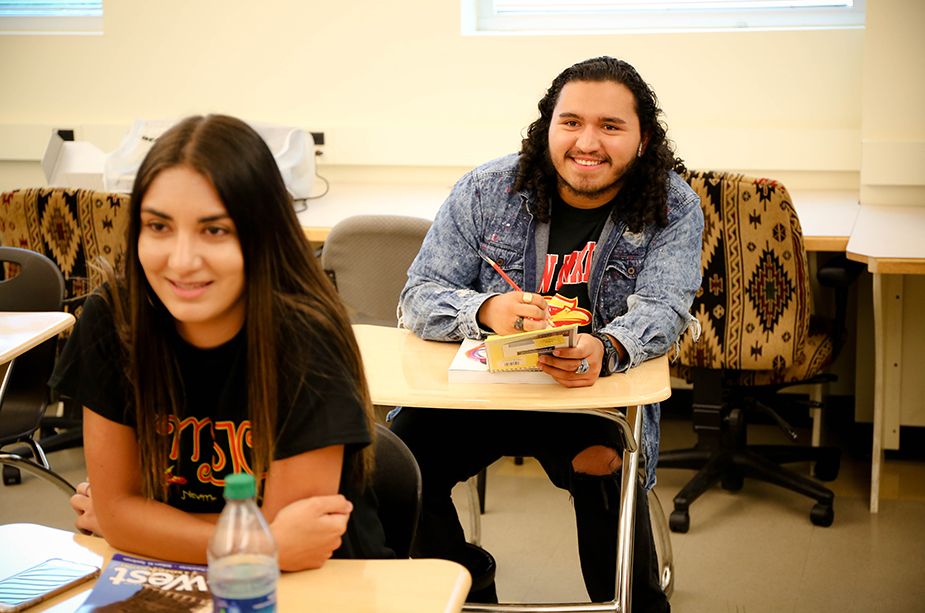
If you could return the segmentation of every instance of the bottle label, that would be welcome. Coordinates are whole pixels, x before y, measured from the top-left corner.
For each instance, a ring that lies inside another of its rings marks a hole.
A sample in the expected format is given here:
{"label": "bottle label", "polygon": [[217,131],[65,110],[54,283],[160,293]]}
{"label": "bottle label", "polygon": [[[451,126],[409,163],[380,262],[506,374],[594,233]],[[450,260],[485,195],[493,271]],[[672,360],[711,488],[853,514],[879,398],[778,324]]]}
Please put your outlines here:
{"label": "bottle label", "polygon": [[215,613],[275,613],[276,609],[276,592],[274,591],[266,595],[255,598],[247,599],[237,599],[223,598],[213,594]]}

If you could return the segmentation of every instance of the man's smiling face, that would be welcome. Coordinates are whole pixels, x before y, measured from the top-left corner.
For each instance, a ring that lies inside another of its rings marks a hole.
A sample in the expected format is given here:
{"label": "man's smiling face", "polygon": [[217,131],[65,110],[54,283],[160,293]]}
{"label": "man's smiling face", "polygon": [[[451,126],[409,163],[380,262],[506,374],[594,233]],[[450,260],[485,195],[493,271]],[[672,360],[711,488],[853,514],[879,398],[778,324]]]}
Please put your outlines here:
{"label": "man's smiling face", "polygon": [[641,150],[642,137],[633,94],[624,85],[610,81],[599,82],[573,81],[566,84],[561,90],[552,116],[548,134],[550,158],[557,172],[559,194],[566,203],[577,208],[596,208],[609,202],[619,191],[625,174]]}

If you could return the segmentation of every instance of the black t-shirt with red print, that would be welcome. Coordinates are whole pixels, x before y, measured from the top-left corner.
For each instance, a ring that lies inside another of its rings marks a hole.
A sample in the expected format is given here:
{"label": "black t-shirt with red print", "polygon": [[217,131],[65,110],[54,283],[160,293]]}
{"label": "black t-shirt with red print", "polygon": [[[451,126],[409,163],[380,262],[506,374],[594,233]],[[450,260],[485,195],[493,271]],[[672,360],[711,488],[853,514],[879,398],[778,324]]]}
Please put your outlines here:
{"label": "black t-shirt with red print", "polygon": [[551,211],[552,222],[550,226],[548,244],[544,270],[541,278],[539,291],[549,302],[551,310],[559,303],[567,303],[572,310],[576,310],[585,316],[579,329],[583,333],[591,332],[591,307],[587,287],[592,256],[608,216],[612,209],[612,202],[593,209],[581,209],[568,205],[557,194],[553,197]]}

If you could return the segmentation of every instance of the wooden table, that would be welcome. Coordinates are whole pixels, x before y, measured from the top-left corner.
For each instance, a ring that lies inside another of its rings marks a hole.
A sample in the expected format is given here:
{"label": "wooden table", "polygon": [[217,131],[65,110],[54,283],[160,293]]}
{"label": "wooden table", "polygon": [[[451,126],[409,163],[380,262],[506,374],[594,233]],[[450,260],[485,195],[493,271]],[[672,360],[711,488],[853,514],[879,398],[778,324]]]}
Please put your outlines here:
{"label": "wooden table", "polygon": [[398,215],[423,218],[432,221],[440,207],[450,193],[450,186],[418,184],[354,183],[335,183],[330,186],[329,192],[320,198],[307,200],[305,210],[298,213],[299,220],[310,242],[323,243],[331,229],[340,221],[348,217],[359,215]]}
{"label": "wooden table", "polygon": [[[306,208],[297,215],[310,242],[323,243],[332,227],[345,218],[357,215],[390,214],[423,218],[432,221],[450,192],[450,185],[392,183],[334,183],[327,194],[320,198],[306,201]],[[826,190],[804,189],[789,192],[800,219],[807,251],[845,251],[859,208],[859,190]]]}
{"label": "wooden table", "polygon": [[826,251],[844,252],[852,234],[860,208],[858,190],[792,190],[790,194],[799,219],[803,233],[806,252]]}
{"label": "wooden table", "polygon": [[898,449],[900,418],[900,393],[902,354],[902,274],[925,274],[925,206],[861,206],[858,217],[847,248],[847,257],[852,260],[866,263],[873,277],[874,323],[875,343],[874,410],[870,509],[872,513],[878,513],[880,482],[885,446]]}
{"label": "wooden table", "polygon": [[[71,314],[63,312],[16,312],[0,311],[0,403],[1,405],[10,378],[12,360],[75,324],[75,319]],[[0,464],[12,466],[33,474],[45,479],[69,495],[73,493],[74,488],[57,474],[46,468],[44,456],[39,452],[39,462],[32,462],[14,453],[0,453]]]}
{"label": "wooden table", "polygon": [[[283,612],[312,611],[336,611],[340,613],[446,613],[460,611],[471,584],[469,573],[460,565],[444,560],[423,559],[419,560],[328,560],[321,569],[282,574],[278,586],[278,610]],[[32,524],[11,524],[0,527],[0,577],[5,577],[30,567],[53,556],[103,567],[117,551],[100,538],[81,535]],[[29,613],[49,610],[54,613],[70,613],[77,610],[87,597],[94,582],[91,581],[29,609]]]}
{"label": "wooden table", "polygon": [[[591,387],[568,388],[555,384],[472,384],[448,382],[448,368],[458,348],[458,344],[423,341],[407,330],[367,325],[353,325],[360,349],[373,403],[383,405],[482,410],[517,410],[566,412],[592,414],[612,420],[620,426],[624,439],[620,521],[618,536],[616,599],[614,603],[560,605],[465,605],[467,611],[541,610],[546,611],[631,611],[630,588],[635,500],[635,486],[641,430],[642,405],[659,402],[669,397],[671,392],[667,356],[651,360],[627,372],[600,379]],[[625,416],[618,411],[618,407],[627,407]]]}

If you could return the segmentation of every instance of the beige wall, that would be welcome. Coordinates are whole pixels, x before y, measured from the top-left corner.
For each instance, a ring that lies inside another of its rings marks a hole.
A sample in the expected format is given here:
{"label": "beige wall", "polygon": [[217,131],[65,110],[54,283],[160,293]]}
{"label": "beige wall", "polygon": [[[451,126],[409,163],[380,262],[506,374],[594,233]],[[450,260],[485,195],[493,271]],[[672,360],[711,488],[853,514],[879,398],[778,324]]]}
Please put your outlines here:
{"label": "beige wall", "polygon": [[[925,38],[921,35],[925,24],[925,4],[919,0],[874,0],[867,3],[865,47],[863,57],[861,202],[866,205],[925,205]],[[899,388],[900,425],[925,426],[925,380],[920,373],[925,345],[925,322],[921,316],[925,302],[925,276],[905,275],[890,293],[890,310],[900,309],[901,333],[888,337],[888,344],[897,349],[898,375],[888,367],[888,381]],[[866,298],[858,303],[860,325],[858,331],[857,373],[873,372],[874,343],[869,279],[862,278],[859,295]],[[858,375],[856,391],[856,418],[871,422],[873,414],[873,379]],[[888,427],[885,433],[885,449],[898,448],[898,435]]]}
{"label": "beige wall", "polygon": [[[105,1],[104,36],[0,36],[0,190],[44,184],[38,163],[51,127],[70,128],[105,151],[113,150],[134,118],[176,118],[194,113],[220,112],[326,132],[325,174],[333,180],[452,182],[469,167],[517,149],[522,129],[534,118],[536,103],[553,77],[570,63],[605,53],[631,61],[657,91],[681,155],[692,167],[740,170],[777,177],[791,187],[860,187],[865,204],[925,203],[925,69],[925,3],[920,0],[873,0],[867,3],[867,28],[850,30],[563,36],[461,36],[459,0],[356,0],[350,4],[299,0],[277,0],[248,13],[253,3],[240,0]],[[861,331],[871,327],[862,303]],[[857,401],[869,405],[862,381]],[[859,373],[870,371],[861,361],[867,351],[859,351]],[[909,389],[904,398],[922,397],[919,389]],[[918,341],[904,345],[911,350],[925,345]],[[910,280],[916,293],[924,279]],[[904,386],[923,380],[909,375]]]}
{"label": "beige wall", "polygon": [[[434,167],[465,168],[517,149],[522,129],[534,118],[536,103],[555,74],[570,64],[595,55],[610,54],[631,61],[658,92],[682,156],[693,166],[790,173],[795,183],[857,187],[861,152],[863,30],[560,36],[461,36],[459,0],[358,0],[345,7],[342,3],[280,0],[248,12],[253,3],[234,0],[105,1],[104,36],[0,36],[0,189],[41,178],[35,168],[50,127],[70,127],[108,152],[134,118],[175,118],[194,113],[218,112],[325,131],[328,140],[326,162],[344,177],[363,175],[379,166],[398,166],[420,177],[433,177]],[[32,164],[12,166],[4,160],[32,160]]]}
{"label": "beige wall", "polygon": [[925,204],[925,37],[921,34],[925,26],[925,3],[920,0],[876,0],[868,3],[866,43],[863,59],[862,127],[863,149],[863,164],[861,196],[863,204]]}

